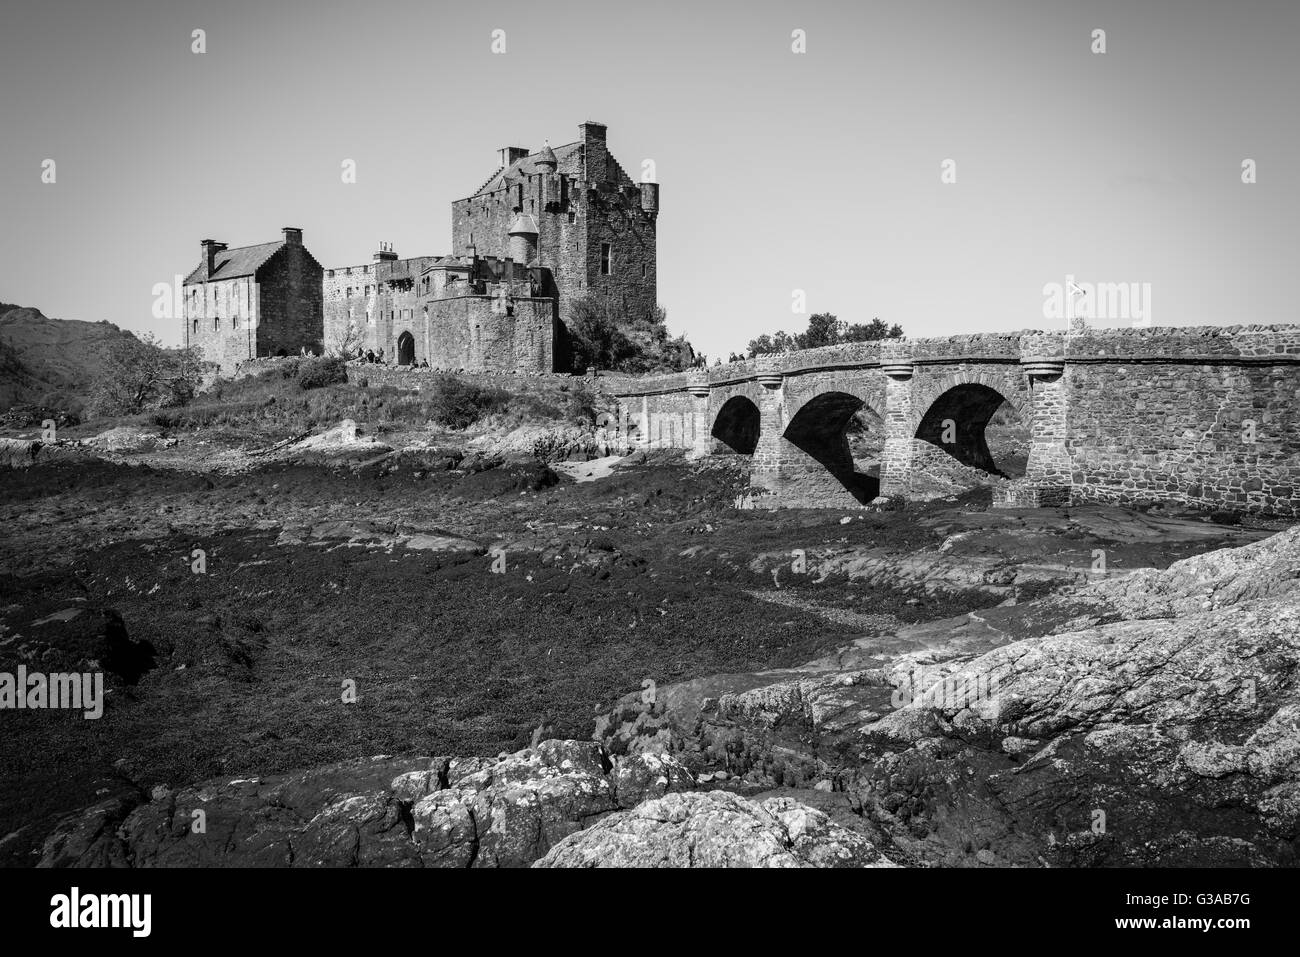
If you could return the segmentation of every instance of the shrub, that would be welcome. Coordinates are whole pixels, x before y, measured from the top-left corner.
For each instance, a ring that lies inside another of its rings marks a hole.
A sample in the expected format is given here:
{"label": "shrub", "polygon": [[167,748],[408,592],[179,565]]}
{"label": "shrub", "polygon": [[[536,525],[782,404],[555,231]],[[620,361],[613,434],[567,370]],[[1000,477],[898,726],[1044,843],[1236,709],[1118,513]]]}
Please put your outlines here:
{"label": "shrub", "polygon": [[595,397],[584,382],[580,381],[573,387],[565,392],[565,414],[572,421],[584,423],[595,423],[597,416],[597,410]]}
{"label": "shrub", "polygon": [[510,397],[504,390],[485,387],[453,378],[440,379],[429,395],[430,416],[437,424],[453,428],[464,429],[490,413],[503,411],[509,405]]}
{"label": "shrub", "polygon": [[341,358],[334,356],[310,358],[299,361],[297,368],[297,384],[304,389],[316,388],[347,381],[346,365]]}

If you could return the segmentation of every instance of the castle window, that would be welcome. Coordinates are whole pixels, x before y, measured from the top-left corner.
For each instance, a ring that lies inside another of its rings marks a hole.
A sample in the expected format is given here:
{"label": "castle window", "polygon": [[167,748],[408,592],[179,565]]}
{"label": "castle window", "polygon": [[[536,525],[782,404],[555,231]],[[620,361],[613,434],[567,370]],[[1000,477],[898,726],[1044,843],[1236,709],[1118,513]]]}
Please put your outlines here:
{"label": "castle window", "polygon": [[641,275],[643,279],[647,277],[647,265],[643,263],[641,266]]}
{"label": "castle window", "polygon": [[345,294],[347,298],[351,298],[352,294],[352,287],[347,287],[346,290],[346,294]]}
{"label": "castle window", "polygon": [[612,243],[601,242],[600,265],[600,275],[612,275]]}
{"label": "castle window", "polygon": [[199,331],[199,321],[196,317],[193,321],[193,334],[197,336]]}
{"label": "castle window", "polygon": [[568,223],[570,224],[576,224],[576,212],[571,211],[567,213]]}

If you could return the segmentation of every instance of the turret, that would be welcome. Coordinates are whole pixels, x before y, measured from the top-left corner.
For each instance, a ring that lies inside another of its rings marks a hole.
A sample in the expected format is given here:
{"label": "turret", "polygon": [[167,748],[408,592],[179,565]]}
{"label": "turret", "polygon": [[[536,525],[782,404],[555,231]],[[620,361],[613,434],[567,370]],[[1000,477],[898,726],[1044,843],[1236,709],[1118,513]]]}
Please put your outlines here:
{"label": "turret", "polygon": [[509,242],[510,258],[522,265],[526,265],[534,261],[536,257],[539,230],[536,220],[532,215],[522,213],[516,216],[509,229]]}
{"label": "turret", "polygon": [[558,161],[547,141],[539,154],[534,164],[538,172],[538,202],[537,207],[539,211],[547,211],[558,205],[560,196],[559,178],[557,173]]}

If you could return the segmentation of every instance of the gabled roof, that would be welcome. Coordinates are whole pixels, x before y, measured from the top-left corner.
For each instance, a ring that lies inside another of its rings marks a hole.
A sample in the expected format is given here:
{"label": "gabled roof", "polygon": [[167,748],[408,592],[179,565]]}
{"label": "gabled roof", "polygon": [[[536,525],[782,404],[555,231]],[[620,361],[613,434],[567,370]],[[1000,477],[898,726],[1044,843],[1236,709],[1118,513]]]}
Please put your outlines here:
{"label": "gabled roof", "polygon": [[285,244],[281,241],[222,250],[215,253],[213,274],[209,277],[206,268],[206,262],[202,262],[184,279],[184,284],[198,283],[209,280],[218,281],[252,275],[276,253]]}
{"label": "gabled roof", "polygon": [[549,149],[561,171],[577,172],[576,155],[582,146],[582,142],[578,141],[552,149],[548,148],[521,158],[508,166],[501,168],[471,196],[477,196],[501,189],[509,181],[517,180],[543,171],[536,166],[538,162]]}

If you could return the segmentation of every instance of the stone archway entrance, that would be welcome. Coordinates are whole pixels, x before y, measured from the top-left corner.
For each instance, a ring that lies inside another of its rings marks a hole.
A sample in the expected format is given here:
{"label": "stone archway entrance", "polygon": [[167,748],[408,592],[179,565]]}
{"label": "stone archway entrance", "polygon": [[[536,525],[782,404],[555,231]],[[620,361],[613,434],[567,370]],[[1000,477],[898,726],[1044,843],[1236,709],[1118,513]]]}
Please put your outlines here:
{"label": "stone archway entrance", "polygon": [[399,337],[397,341],[397,361],[398,365],[413,365],[415,357],[415,344],[413,336],[410,332],[403,332]]}

